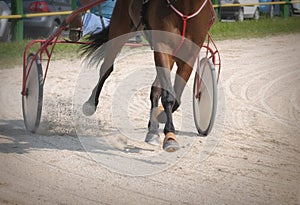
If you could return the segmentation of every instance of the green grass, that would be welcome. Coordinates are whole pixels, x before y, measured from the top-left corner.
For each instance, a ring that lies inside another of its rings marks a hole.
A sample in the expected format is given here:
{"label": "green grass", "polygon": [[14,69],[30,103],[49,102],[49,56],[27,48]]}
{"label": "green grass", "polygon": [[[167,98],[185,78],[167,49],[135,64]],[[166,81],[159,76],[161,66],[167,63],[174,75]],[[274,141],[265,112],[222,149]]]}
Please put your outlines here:
{"label": "green grass", "polygon": [[[27,44],[32,40],[25,40],[20,42],[0,43],[0,69],[12,68],[15,66],[21,66],[23,63],[23,53]],[[71,59],[78,57],[77,51],[79,47],[79,45],[71,44],[56,44],[51,60],[70,58]],[[29,52],[35,53],[39,49],[40,45],[38,42],[31,47],[30,48]],[[46,55],[42,55],[45,57],[46,59]]]}
{"label": "green grass", "polygon": [[300,17],[291,17],[287,19],[279,18],[280,17],[271,19],[263,16],[258,21],[252,20],[246,20],[242,22],[216,22],[210,31],[212,35],[215,40],[234,39],[247,38],[255,38],[276,35],[292,33],[300,33]]}
{"label": "green grass", "polygon": [[[276,35],[294,33],[300,33],[300,17],[291,17],[287,19],[279,18],[270,19],[263,16],[259,21],[251,20],[246,20],[242,22],[234,22],[230,23],[226,22],[216,22],[213,26],[210,31],[212,35],[215,40],[235,39],[246,38],[256,38],[269,36]],[[21,42],[0,43],[0,68],[11,68],[15,66],[21,66],[23,61],[23,52],[25,47],[29,40],[25,40]],[[54,51],[54,54],[51,60],[62,59],[73,59],[78,57],[77,51],[79,47],[78,45],[70,44],[57,44]],[[35,53],[38,48],[38,46],[31,48],[31,51]]]}

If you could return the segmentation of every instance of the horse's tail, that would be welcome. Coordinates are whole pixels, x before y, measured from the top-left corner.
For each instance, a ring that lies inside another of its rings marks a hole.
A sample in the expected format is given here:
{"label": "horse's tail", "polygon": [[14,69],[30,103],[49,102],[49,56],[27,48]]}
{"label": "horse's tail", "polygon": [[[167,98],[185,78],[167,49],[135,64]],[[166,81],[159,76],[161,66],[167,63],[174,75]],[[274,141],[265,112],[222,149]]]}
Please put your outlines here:
{"label": "horse's tail", "polygon": [[85,44],[81,46],[80,53],[81,56],[87,58],[85,59],[89,59],[90,63],[93,61],[94,56],[99,56],[97,57],[103,56],[104,49],[102,45],[108,42],[109,38],[108,37],[109,31],[109,27],[106,27],[105,29],[98,33],[92,35],[88,37],[89,44]]}

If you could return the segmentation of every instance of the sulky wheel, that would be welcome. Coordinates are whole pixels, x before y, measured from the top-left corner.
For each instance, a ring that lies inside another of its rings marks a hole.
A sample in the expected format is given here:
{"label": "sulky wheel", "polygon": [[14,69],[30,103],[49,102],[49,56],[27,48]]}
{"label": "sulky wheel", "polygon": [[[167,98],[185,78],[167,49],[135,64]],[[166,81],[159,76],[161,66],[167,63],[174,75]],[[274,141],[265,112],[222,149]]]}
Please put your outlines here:
{"label": "sulky wheel", "polygon": [[[28,78],[27,77],[25,88],[25,95],[22,96],[22,103],[23,115],[25,126],[27,130],[34,133],[38,128],[39,126],[41,115],[42,110],[43,92],[43,75],[42,66],[38,57],[34,58],[34,54],[29,54],[28,58],[27,59],[26,72],[26,76],[28,73]],[[29,70],[30,69],[29,75],[28,72]]]}
{"label": "sulky wheel", "polygon": [[210,132],[213,126],[215,118],[217,106],[217,85],[216,74],[214,66],[211,61],[206,58],[201,58],[200,65],[197,69],[194,80],[193,93],[193,106],[194,122],[199,134],[204,135],[208,135]]}

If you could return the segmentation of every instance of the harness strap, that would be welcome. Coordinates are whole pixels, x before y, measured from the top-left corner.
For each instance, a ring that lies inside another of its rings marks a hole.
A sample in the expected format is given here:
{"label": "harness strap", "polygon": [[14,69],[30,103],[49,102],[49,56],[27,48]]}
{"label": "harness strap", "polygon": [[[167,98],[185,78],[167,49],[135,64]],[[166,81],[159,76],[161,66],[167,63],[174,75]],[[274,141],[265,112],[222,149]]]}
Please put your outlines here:
{"label": "harness strap", "polygon": [[102,9],[99,3],[98,7],[99,15],[102,26],[103,30],[105,27],[105,25],[103,17]]}
{"label": "harness strap", "polygon": [[198,15],[202,10],[206,4],[208,0],[205,0],[203,3],[195,13],[189,15],[185,15],[180,12],[179,10],[174,7],[170,1],[171,0],[167,0],[168,5],[172,8],[172,10],[182,18],[183,22],[183,27],[181,37],[181,41],[179,45],[175,50],[173,53],[173,55],[176,55],[179,50],[182,46],[184,42],[186,34],[186,32],[187,20],[188,20]]}

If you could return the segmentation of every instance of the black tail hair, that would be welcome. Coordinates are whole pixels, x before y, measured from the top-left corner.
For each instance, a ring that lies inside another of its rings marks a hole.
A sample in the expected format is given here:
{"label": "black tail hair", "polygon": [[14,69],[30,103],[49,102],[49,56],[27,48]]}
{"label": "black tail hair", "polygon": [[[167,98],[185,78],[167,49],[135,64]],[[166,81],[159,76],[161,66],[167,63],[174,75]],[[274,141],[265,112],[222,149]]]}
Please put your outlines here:
{"label": "black tail hair", "polygon": [[89,40],[90,44],[86,44],[81,46],[80,49],[80,54],[83,58],[85,56],[86,58],[91,57],[94,52],[105,43],[108,42],[109,27],[106,27],[100,32],[92,35],[88,37],[88,42]]}

